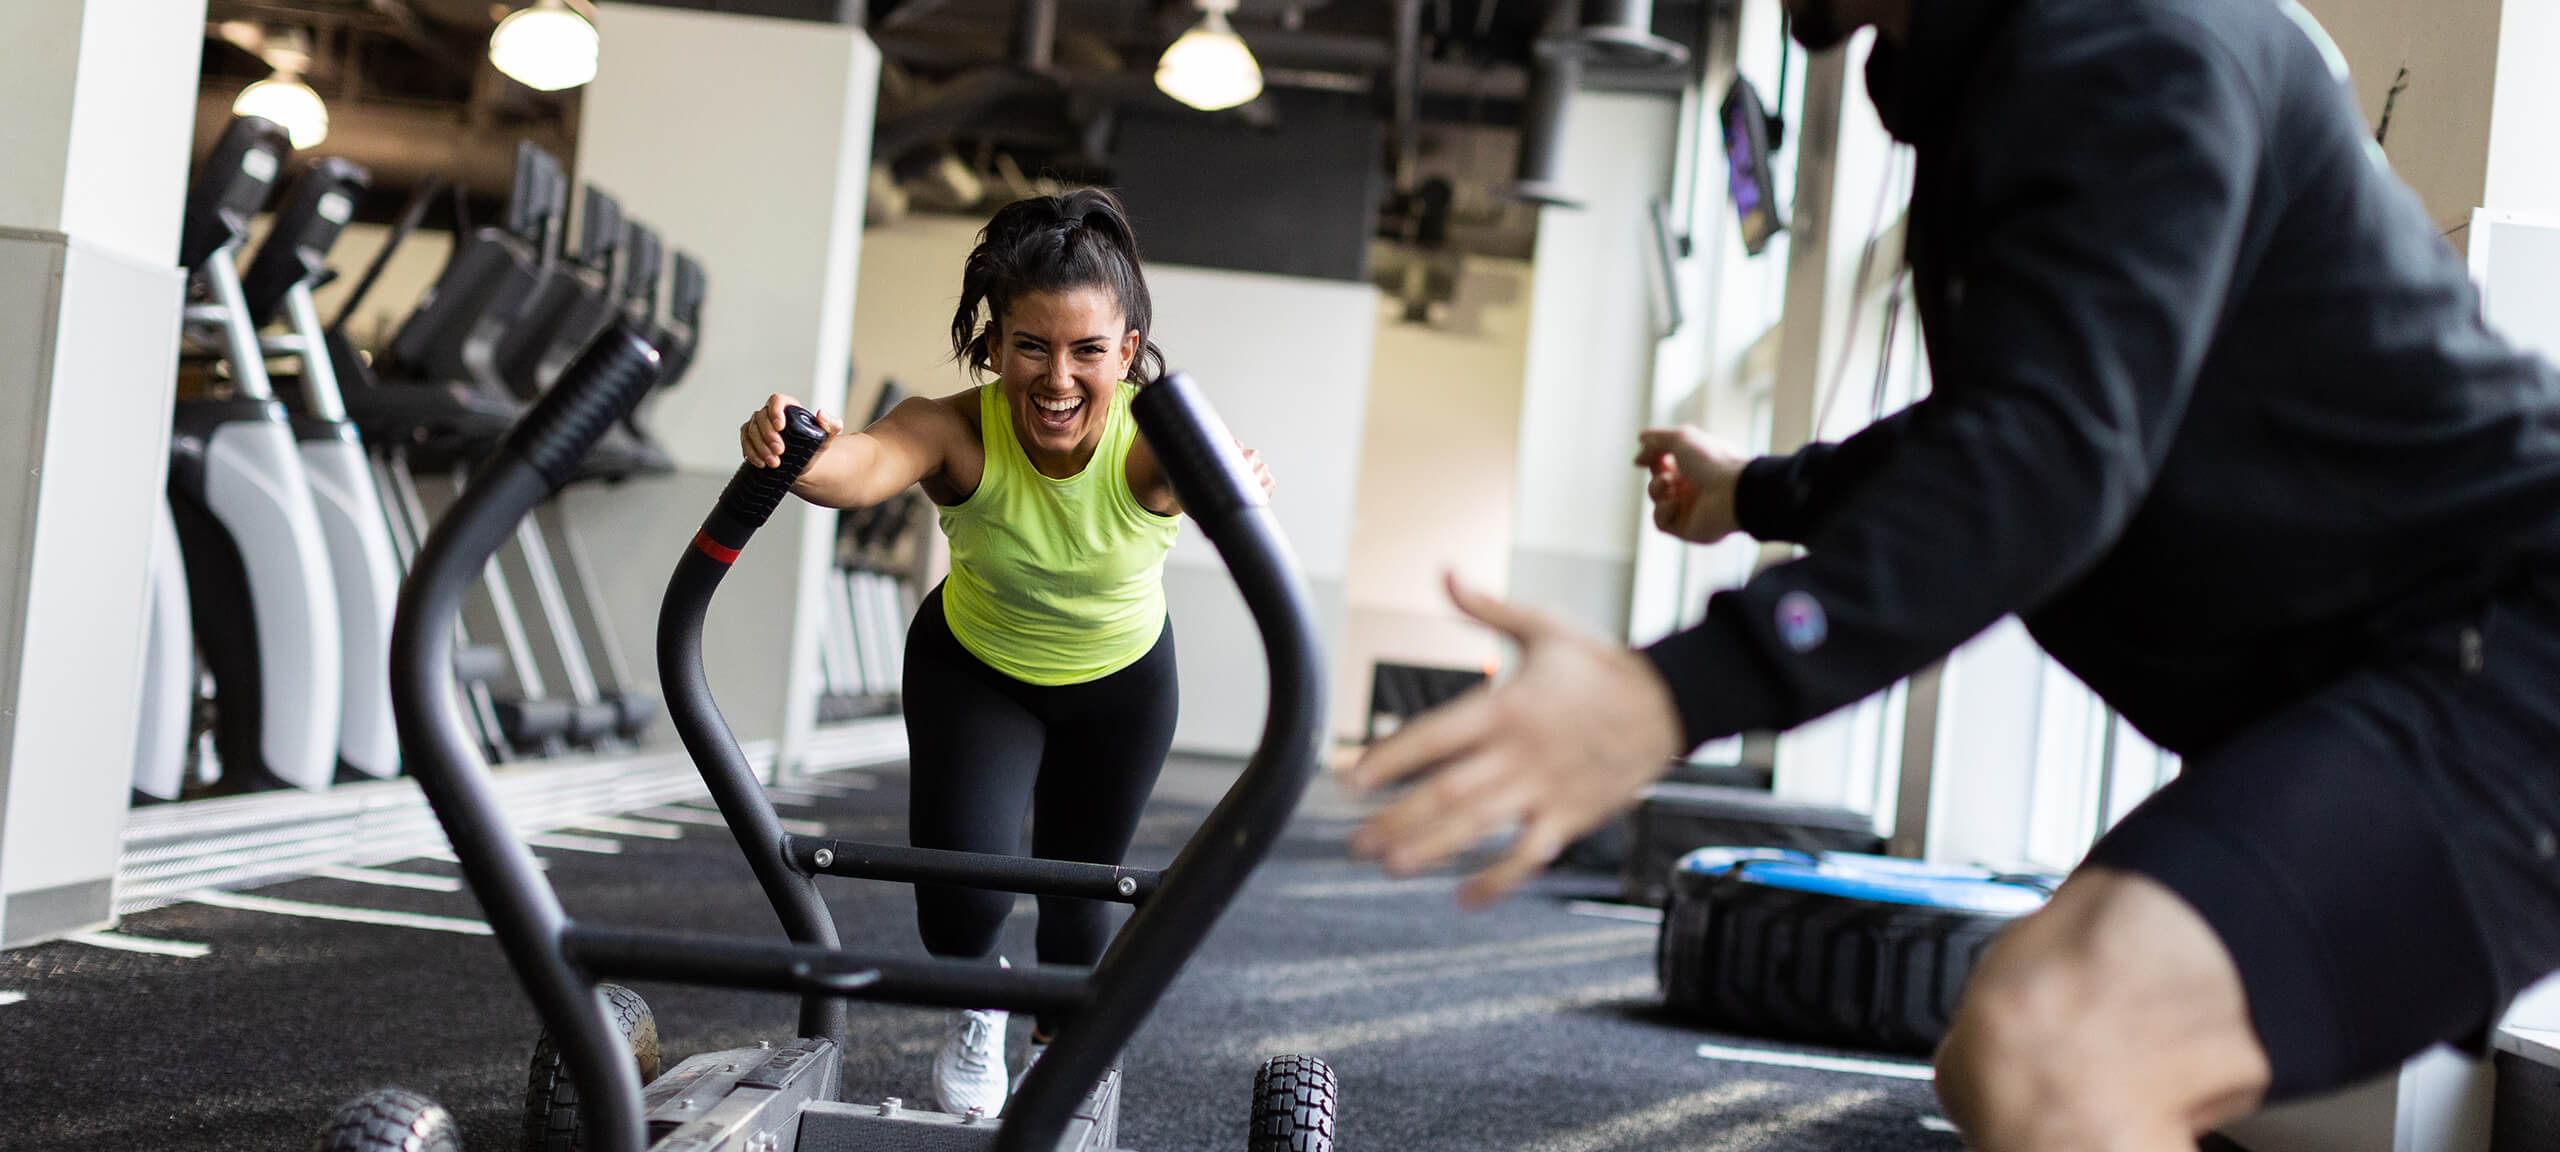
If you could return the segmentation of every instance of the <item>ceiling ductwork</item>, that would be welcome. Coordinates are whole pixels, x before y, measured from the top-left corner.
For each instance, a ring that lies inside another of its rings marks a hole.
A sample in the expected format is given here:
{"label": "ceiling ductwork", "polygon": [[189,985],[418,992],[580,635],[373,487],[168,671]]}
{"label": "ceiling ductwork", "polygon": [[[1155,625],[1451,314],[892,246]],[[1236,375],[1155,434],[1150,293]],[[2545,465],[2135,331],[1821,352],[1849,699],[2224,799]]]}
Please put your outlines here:
{"label": "ceiling ductwork", "polygon": [[1512,198],[1538,206],[1580,208],[1583,204],[1564,189],[1560,178],[1565,116],[1568,100],[1581,85],[1584,61],[1582,55],[1564,47],[1559,41],[1542,43],[1533,69],[1520,131],[1514,181],[1503,191]]}
{"label": "ceiling ductwork", "polygon": [[1570,43],[1592,67],[1644,71],[1677,68],[1687,63],[1690,54],[1685,45],[1654,33],[1654,0],[1582,0],[1582,20]]}
{"label": "ceiling ductwork", "polygon": [[[1671,64],[1696,54],[1709,9],[1731,0],[1232,0],[1231,22],[1263,74],[1264,96],[1219,113],[1190,110],[1159,89],[1154,74],[1165,47],[1202,20],[1197,0],[622,0],[662,6],[862,26],[884,55],[872,176],[876,218],[895,219],[903,210],[979,212],[990,199],[1063,183],[1116,180],[1132,125],[1176,120],[1213,133],[1283,133],[1292,113],[1375,117],[1383,236],[1466,251],[1519,252],[1537,216],[1520,207],[1574,204],[1558,179],[1566,103],[1578,88],[1674,93],[1691,77]],[[331,137],[318,149],[373,169],[377,201],[396,204],[428,177],[442,176],[480,198],[503,198],[511,180],[514,142],[527,138],[564,156],[574,153],[577,95],[535,93],[497,74],[487,56],[496,20],[529,0],[209,0],[200,140],[212,139],[234,93],[270,72],[252,47],[267,35],[306,31],[313,45],[308,82],[328,103]]]}
{"label": "ceiling ductwork", "polygon": [[[369,170],[374,191],[364,202],[367,216],[397,205],[408,190],[436,177],[481,196],[499,196],[512,184],[517,141],[530,141],[561,157],[574,153],[570,136],[561,125],[516,125],[503,129],[473,127],[446,109],[373,103],[341,104],[331,114],[330,133],[320,153],[350,161]],[[220,91],[200,92],[194,132],[200,158],[232,118],[232,93]]]}

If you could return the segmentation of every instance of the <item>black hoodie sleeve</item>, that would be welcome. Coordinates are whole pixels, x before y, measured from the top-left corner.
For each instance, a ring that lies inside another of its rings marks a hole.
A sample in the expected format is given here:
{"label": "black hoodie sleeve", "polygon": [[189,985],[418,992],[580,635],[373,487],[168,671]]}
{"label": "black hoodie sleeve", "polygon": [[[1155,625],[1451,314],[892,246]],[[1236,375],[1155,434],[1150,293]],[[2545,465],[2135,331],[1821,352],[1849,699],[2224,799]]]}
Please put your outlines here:
{"label": "black hoodie sleeve", "polygon": [[1977,106],[1966,251],[1950,284],[1949,333],[1935,367],[1939,388],[1892,433],[1896,443],[1809,533],[1807,554],[1714,597],[1702,622],[1645,649],[1672,688],[1691,744],[1750,730],[1785,729],[1867,696],[1939,657],[2006,614],[2029,609],[2094,565],[2127,523],[2162,464],[2228,296],[2266,136],[2263,114],[2239,64],[2201,28],[2156,13],[2042,35],[2019,70]]}
{"label": "black hoodie sleeve", "polygon": [[1858,490],[1898,443],[1927,399],[1874,423],[1842,441],[1810,443],[1792,454],[1762,457],[1747,464],[1738,479],[1734,498],[1736,522],[1744,533],[1762,542],[1803,543],[1847,496]]}

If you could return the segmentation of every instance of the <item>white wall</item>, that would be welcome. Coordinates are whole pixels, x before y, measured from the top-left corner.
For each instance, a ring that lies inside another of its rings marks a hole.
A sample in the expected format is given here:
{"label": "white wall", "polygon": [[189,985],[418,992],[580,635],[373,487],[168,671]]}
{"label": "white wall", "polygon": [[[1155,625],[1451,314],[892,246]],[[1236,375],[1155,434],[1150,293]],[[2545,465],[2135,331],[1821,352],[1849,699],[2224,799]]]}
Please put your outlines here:
{"label": "white wall", "polygon": [[108,921],[130,775],[142,664],[145,575],[164,484],[182,282],[173,265],[182,210],[204,6],[202,0],[51,0],[0,6],[0,41],[14,49],[0,80],[0,143],[10,159],[0,166],[0,402],[0,588],[0,947],[23,943]]}
{"label": "white wall", "polygon": [[833,409],[840,405],[849,349],[878,52],[858,30],[806,22],[609,3],[599,6],[604,48],[598,77],[585,92],[577,162],[579,174],[619,197],[627,214],[655,225],[670,249],[687,249],[703,259],[708,279],[703,342],[685,384],[662,397],[653,413],[658,433],[681,467],[726,473],[738,462],[735,427],[769,392],[789,392]]}
{"label": "white wall", "polygon": [[1496,595],[1507,591],[1514,511],[1514,455],[1517,449],[1532,266],[1524,261],[1469,259],[1460,272],[1454,299],[1433,324],[1405,323],[1400,302],[1380,300],[1349,553],[1344,574],[1345,627],[1333,685],[1334,732],[1349,740],[1364,731],[1373,667],[1378,660],[1462,669],[1489,666],[1500,658],[1493,636],[1451,607],[1441,581],[1447,570]]}
{"label": "white wall", "polygon": [[[584,92],[576,169],[581,176],[618,196],[626,212],[655,226],[669,247],[696,253],[708,277],[701,343],[686,381],[657,400],[650,424],[687,477],[624,492],[630,501],[655,492],[674,502],[648,516],[626,506],[616,513],[673,527],[708,510],[685,495],[733,472],[739,464],[735,427],[771,392],[786,392],[831,411],[843,409],[880,54],[859,28],[613,3],[599,6],[603,49],[598,77]],[[736,629],[721,629],[712,642],[733,647],[748,673],[725,679],[722,695],[741,738],[777,735],[786,772],[815,718],[819,597],[832,551],[833,512],[791,501],[762,532],[757,549],[797,560],[774,568],[741,568],[731,574],[726,599],[766,606]],[[608,567],[606,595],[618,603],[643,603],[666,570],[654,565]],[[655,614],[622,623],[627,634],[647,635]]]}
{"label": "white wall", "polygon": [[[1157,264],[1147,272],[1156,312],[1155,339],[1164,348],[1170,368],[1191,373],[1238,439],[1261,452],[1275,478],[1274,510],[1304,572],[1331,667],[1338,670],[1343,634],[1344,594],[1370,384],[1378,293],[1369,285]],[[1249,751],[1260,734],[1268,683],[1257,633],[1213,549],[1195,529],[1187,526],[1166,566],[1165,584],[1180,657],[1182,706],[1175,744],[1185,751],[1232,755]]]}
{"label": "white wall", "polygon": [[[181,277],[163,264],[146,263],[72,239],[66,244],[9,235],[0,274],[17,292],[58,275],[58,294],[27,311],[8,309],[17,330],[0,335],[0,393],[12,397],[0,422],[28,439],[30,468],[11,473],[42,480],[19,494],[27,514],[7,539],[24,580],[3,647],[19,664],[5,707],[6,796],[0,803],[0,898],[6,899],[0,946],[12,946],[110,919],[109,885],[119,860],[139,707],[146,591],[156,506],[164,497],[167,413],[172,403]],[[102,439],[98,412],[135,414]]]}
{"label": "white wall", "polygon": [[[0,43],[14,46],[10,67],[0,74],[0,150],[11,162],[0,168],[0,224],[78,235],[103,250],[153,264],[174,262],[193,121],[173,122],[166,112],[173,100],[194,107],[205,0],[48,0],[0,5]],[[138,156],[177,157],[177,163],[136,164]],[[182,50],[188,57],[183,66],[172,63]]]}
{"label": "white wall", "polygon": [[858,423],[869,411],[882,379],[897,380],[910,394],[940,397],[972,387],[978,382],[950,355],[949,326],[960,295],[962,267],[985,220],[975,217],[916,214],[864,232],[864,260],[856,297],[853,358],[857,377],[848,397],[848,423]]}
{"label": "white wall", "polygon": [[2491,125],[2493,80],[2499,71],[2501,10],[2547,6],[2547,0],[2442,0],[2418,5],[2396,0],[2300,0],[2329,33],[2348,62],[2357,96],[2369,124],[2377,123],[2402,67],[2408,68],[2407,85],[2395,99],[2385,149],[2396,172],[2419,194],[2440,231],[2452,232],[2457,247],[2465,242],[2459,230],[2472,208],[2482,204],[2489,173],[2487,145]]}
{"label": "white wall", "polygon": [[1665,96],[1581,91],[1567,105],[1558,179],[1584,207],[1541,209],[1520,412],[1510,593],[1516,598],[1561,614],[1586,630],[1620,638],[1626,634],[1637,530],[1642,514],[1642,479],[1631,463],[1636,434],[1648,420],[1657,340],[1647,265],[1652,242],[1650,204],[1669,194],[1680,106]]}
{"label": "white wall", "polygon": [[2560,149],[2553,146],[2551,127],[2560,112],[2560,70],[2551,65],[2560,49],[2560,5],[2548,0],[2505,0],[2498,32],[2493,102],[2482,206],[2503,211],[2560,214]]}

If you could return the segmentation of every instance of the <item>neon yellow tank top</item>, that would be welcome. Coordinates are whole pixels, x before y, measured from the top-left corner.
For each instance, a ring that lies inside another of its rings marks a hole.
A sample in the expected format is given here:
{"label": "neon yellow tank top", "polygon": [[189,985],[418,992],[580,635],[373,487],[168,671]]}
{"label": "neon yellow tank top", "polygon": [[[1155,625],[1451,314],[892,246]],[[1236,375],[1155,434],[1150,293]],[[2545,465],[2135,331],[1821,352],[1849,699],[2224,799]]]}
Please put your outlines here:
{"label": "neon yellow tank top", "polygon": [[1134,388],[1116,389],[1099,446],[1081,473],[1055,480],[1036,470],[1020,443],[999,384],[990,383],[978,390],[985,463],[980,481],[967,500],[938,510],[950,547],[951,568],[943,587],[943,607],[951,631],[965,648],[995,670],[1029,684],[1058,685],[1095,681],[1145,656],[1160,637],[1167,613],[1160,571],[1178,533],[1179,519],[1150,512],[1137,501],[1126,480],[1126,458],[1136,433],[1127,407]]}

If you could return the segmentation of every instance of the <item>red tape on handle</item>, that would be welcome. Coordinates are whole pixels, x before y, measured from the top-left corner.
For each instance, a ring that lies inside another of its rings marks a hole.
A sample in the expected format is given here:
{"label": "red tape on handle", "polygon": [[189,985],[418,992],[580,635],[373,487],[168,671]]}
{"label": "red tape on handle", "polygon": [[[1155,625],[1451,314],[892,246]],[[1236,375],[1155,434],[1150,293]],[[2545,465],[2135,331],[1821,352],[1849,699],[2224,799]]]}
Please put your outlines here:
{"label": "red tape on handle", "polygon": [[693,540],[693,546],[709,557],[725,565],[733,564],[740,554],[739,550],[722,546],[699,529]]}

